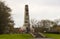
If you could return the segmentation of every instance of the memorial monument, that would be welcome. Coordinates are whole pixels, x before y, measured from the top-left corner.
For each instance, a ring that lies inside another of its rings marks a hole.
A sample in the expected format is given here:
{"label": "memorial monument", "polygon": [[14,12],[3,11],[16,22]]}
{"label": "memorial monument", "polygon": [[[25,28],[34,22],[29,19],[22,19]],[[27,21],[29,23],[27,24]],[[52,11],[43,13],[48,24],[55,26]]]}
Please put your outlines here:
{"label": "memorial monument", "polygon": [[25,27],[26,34],[27,33],[31,32],[30,31],[30,26],[29,15],[29,10],[28,5],[25,5],[25,9],[24,18],[24,23],[23,27]]}

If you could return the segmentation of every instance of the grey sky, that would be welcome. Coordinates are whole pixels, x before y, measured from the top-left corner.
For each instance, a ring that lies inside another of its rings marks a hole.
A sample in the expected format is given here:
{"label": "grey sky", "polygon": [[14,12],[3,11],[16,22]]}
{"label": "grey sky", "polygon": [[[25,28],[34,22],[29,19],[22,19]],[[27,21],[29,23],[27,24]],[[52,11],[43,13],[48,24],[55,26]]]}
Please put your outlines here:
{"label": "grey sky", "polygon": [[24,8],[25,4],[28,4],[29,6],[29,11],[30,19],[33,19],[34,18],[38,20],[45,19],[51,19],[49,20],[59,19],[60,17],[60,0],[4,0],[7,5],[12,9],[12,16],[14,20],[16,25],[14,26],[17,27],[23,26],[23,21],[24,23],[23,19],[24,21]]}

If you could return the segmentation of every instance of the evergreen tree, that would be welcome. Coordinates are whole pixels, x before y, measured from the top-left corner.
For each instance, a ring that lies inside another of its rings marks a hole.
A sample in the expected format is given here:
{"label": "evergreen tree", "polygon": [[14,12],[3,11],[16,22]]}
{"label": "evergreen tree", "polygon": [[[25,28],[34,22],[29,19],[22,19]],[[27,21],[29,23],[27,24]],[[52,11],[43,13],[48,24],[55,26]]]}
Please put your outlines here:
{"label": "evergreen tree", "polygon": [[11,13],[10,15],[11,10],[7,5],[6,7],[5,3],[0,1],[0,34],[9,33],[11,29],[11,26],[13,29],[14,22],[11,18]]}

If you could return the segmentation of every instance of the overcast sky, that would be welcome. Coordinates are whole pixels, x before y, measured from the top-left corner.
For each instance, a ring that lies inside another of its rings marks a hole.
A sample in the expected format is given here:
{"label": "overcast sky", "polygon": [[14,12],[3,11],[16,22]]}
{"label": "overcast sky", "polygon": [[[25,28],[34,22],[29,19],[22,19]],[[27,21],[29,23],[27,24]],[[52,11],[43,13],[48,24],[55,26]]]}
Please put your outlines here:
{"label": "overcast sky", "polygon": [[23,26],[24,22],[23,24],[24,20],[24,7],[27,3],[29,6],[29,11],[30,19],[38,19],[36,20],[48,19],[52,20],[56,19],[60,19],[60,0],[4,0],[5,2],[12,10],[11,14],[12,14],[13,19],[15,23],[15,27],[19,27]]}

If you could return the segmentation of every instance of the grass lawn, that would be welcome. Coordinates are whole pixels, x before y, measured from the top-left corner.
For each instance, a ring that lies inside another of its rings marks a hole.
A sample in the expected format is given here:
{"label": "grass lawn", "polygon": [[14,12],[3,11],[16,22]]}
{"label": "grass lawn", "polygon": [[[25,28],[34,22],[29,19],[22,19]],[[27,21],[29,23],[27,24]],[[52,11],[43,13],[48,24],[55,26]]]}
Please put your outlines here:
{"label": "grass lawn", "polygon": [[2,34],[4,35],[0,35],[0,39],[26,39],[33,38],[32,35],[28,34]]}
{"label": "grass lawn", "polygon": [[55,39],[60,39],[60,34],[47,34],[49,33],[45,34],[47,37]]}

